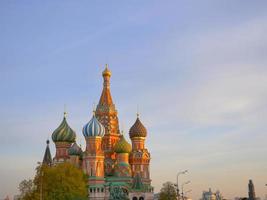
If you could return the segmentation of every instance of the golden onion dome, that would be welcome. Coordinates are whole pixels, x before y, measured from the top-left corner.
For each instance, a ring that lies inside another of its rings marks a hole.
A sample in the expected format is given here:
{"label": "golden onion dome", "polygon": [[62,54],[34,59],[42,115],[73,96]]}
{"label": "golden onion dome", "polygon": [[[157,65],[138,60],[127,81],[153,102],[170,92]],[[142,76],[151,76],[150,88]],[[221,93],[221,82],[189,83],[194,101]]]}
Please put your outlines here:
{"label": "golden onion dome", "polygon": [[119,141],[115,144],[114,149],[115,152],[118,153],[130,153],[132,151],[132,147],[131,146],[125,139],[123,135],[121,135]]}
{"label": "golden onion dome", "polygon": [[108,68],[108,67],[107,63],[105,69],[102,73],[102,75],[103,77],[108,76],[110,77],[111,76],[111,72]]}
{"label": "golden onion dome", "polygon": [[147,135],[147,131],[145,127],[140,120],[138,116],[137,117],[137,118],[135,122],[131,128],[130,127],[129,134],[130,138],[139,137],[146,137]]}

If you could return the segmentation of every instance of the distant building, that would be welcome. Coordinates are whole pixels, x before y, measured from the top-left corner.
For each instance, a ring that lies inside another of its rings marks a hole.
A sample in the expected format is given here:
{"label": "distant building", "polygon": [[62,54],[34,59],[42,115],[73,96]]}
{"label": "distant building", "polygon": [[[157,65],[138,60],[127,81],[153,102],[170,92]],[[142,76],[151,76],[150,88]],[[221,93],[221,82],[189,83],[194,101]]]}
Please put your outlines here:
{"label": "distant building", "polygon": [[252,180],[249,180],[248,187],[248,197],[236,197],[235,200],[260,200],[260,198],[258,197],[256,197],[255,188]]}
{"label": "distant building", "polygon": [[220,192],[218,191],[217,190],[214,194],[211,190],[210,188],[209,191],[203,191],[202,197],[201,200],[223,200],[223,198]]}
{"label": "distant building", "polygon": [[252,181],[253,180],[249,180],[248,189],[248,199],[251,200],[256,200],[256,197],[254,185]]}

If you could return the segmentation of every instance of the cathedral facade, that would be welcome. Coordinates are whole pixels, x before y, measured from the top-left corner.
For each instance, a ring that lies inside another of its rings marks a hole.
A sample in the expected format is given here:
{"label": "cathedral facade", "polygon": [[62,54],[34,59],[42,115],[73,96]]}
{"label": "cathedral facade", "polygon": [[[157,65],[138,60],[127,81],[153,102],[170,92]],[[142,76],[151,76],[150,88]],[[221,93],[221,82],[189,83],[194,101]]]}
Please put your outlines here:
{"label": "cathedral facade", "polygon": [[125,139],[123,134],[119,129],[119,123],[117,111],[113,102],[110,90],[110,83],[111,71],[106,67],[102,74],[103,78],[103,90],[98,104],[96,108],[93,112],[91,120],[85,124],[82,131],[86,142],[86,147],[84,151],[76,142],[76,134],[67,122],[65,113],[63,120],[59,126],[52,134],[52,139],[55,144],[56,149],[56,153],[52,161],[48,144],[43,162],[53,162],[50,164],[55,164],[65,162],[69,162],[83,170],[88,177],[88,192],[90,200],[110,200],[114,199],[149,200],[153,200],[153,187],[151,186],[150,171],[150,154],[148,150],[145,146],[147,131],[145,127],[140,120],[138,114],[136,120],[129,131],[129,136],[131,140],[131,144]]}

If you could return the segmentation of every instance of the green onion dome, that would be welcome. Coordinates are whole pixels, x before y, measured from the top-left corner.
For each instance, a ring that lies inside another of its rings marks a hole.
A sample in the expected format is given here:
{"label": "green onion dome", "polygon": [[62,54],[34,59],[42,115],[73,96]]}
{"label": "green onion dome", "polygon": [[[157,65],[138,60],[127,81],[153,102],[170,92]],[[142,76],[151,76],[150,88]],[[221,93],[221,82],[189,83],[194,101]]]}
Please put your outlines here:
{"label": "green onion dome", "polygon": [[126,141],[123,135],[121,135],[119,141],[115,144],[114,149],[115,152],[118,153],[130,153],[132,149],[131,145]]}
{"label": "green onion dome", "polygon": [[130,127],[129,134],[130,138],[139,137],[146,137],[147,135],[147,131],[145,127],[140,120],[138,116],[137,117],[137,118],[135,122],[131,128]]}
{"label": "green onion dome", "polygon": [[70,127],[67,123],[65,113],[64,116],[63,120],[59,126],[52,134],[52,139],[55,143],[58,142],[66,142],[71,143],[75,142],[76,134]]}
{"label": "green onion dome", "polygon": [[78,146],[76,142],[74,143],[73,144],[68,150],[69,155],[77,156],[81,156],[82,152],[82,151],[81,147]]}

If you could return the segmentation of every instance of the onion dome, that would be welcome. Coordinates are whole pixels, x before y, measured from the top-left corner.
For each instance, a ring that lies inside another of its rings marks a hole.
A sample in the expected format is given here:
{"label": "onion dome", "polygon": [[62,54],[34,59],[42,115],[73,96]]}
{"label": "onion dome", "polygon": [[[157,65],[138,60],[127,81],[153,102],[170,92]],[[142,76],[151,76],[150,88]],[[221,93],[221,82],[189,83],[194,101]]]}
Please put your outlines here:
{"label": "onion dome", "polygon": [[95,113],[92,118],[83,128],[83,133],[84,137],[97,136],[98,136],[102,137],[105,133],[105,128],[98,120],[95,116]]}
{"label": "onion dome", "polygon": [[147,131],[145,127],[140,120],[138,116],[137,117],[137,118],[135,122],[131,128],[130,127],[129,134],[130,138],[139,137],[146,137],[147,135]]}
{"label": "onion dome", "polygon": [[132,149],[131,145],[126,141],[123,135],[121,135],[119,141],[115,144],[114,149],[115,152],[118,153],[130,153]]}
{"label": "onion dome", "polygon": [[68,151],[69,155],[78,156],[80,156],[82,154],[82,150],[81,147],[78,146],[76,142],[68,149]]}
{"label": "onion dome", "polygon": [[52,134],[52,139],[55,143],[58,142],[65,142],[72,143],[74,142],[76,137],[76,133],[71,129],[66,120],[66,113],[64,113],[64,117],[63,120],[59,126]]}
{"label": "onion dome", "polygon": [[110,77],[111,76],[111,72],[108,68],[108,67],[107,63],[105,69],[102,73],[102,76],[109,76]]}

